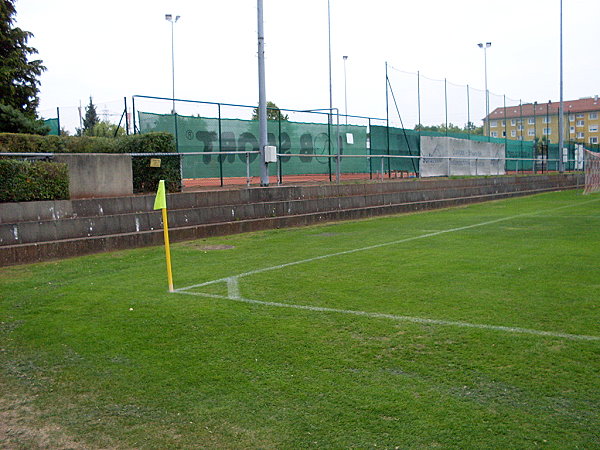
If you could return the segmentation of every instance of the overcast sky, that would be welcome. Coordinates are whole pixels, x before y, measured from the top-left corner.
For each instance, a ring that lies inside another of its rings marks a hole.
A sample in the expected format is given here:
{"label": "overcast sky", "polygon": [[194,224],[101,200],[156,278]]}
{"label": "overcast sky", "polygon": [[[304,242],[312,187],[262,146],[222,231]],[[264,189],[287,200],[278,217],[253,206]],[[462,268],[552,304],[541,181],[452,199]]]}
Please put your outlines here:
{"label": "overcast sky", "polygon": [[[40,111],[48,118],[58,106],[66,113],[94,98],[94,103],[107,105],[105,109],[118,110],[124,98],[135,94],[171,97],[171,24],[165,20],[165,13],[182,16],[175,26],[175,91],[178,98],[253,105],[258,101],[256,0],[102,0],[17,0],[17,25],[35,34],[31,41],[48,70],[41,76]],[[559,0],[505,0],[499,3],[482,0],[429,0],[411,1],[385,0],[331,0],[334,105],[344,111],[344,68],[342,56],[347,55],[348,114],[385,117],[385,61],[389,62],[391,80],[400,112],[410,119],[415,114],[416,78],[397,71],[413,73],[475,89],[484,90],[484,55],[477,42],[493,42],[487,53],[489,91],[522,102],[559,100]],[[267,97],[281,108],[297,109],[324,108],[329,105],[327,18],[327,0],[264,0]],[[599,0],[564,0],[564,100],[600,94],[600,56]],[[473,95],[473,115],[480,118],[483,96]],[[438,114],[433,120],[443,117],[444,100],[436,93]]]}

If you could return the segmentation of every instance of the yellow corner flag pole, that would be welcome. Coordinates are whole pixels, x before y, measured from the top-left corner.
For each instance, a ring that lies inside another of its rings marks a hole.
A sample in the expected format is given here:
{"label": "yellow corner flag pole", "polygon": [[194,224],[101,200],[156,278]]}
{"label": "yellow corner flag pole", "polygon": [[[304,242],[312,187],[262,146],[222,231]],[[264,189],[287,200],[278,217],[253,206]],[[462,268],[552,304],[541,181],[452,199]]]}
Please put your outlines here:
{"label": "yellow corner flag pole", "polygon": [[160,180],[153,209],[156,210],[161,209],[164,228],[164,237],[166,257],[167,273],[169,288],[169,292],[174,292],[171,262],[169,239],[167,214],[166,197],[164,180]]}

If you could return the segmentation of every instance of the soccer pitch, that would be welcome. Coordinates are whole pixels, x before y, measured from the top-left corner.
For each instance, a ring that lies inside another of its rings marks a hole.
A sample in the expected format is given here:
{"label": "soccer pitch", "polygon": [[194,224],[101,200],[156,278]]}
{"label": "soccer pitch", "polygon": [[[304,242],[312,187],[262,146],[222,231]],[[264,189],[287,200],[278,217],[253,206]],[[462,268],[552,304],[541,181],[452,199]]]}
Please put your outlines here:
{"label": "soccer pitch", "polygon": [[[310,447],[459,448],[600,447],[600,196],[568,191],[492,202],[451,209],[300,228],[269,231],[175,244],[172,250],[176,293],[167,293],[161,247],[85,257],[53,263],[0,269],[0,337],[2,341],[0,382],[7,388],[0,396],[0,413],[13,434],[0,427],[0,436],[9,444],[31,445],[44,439],[87,447],[148,447],[152,448],[233,447],[287,448]],[[53,429],[43,438],[34,429]]]}

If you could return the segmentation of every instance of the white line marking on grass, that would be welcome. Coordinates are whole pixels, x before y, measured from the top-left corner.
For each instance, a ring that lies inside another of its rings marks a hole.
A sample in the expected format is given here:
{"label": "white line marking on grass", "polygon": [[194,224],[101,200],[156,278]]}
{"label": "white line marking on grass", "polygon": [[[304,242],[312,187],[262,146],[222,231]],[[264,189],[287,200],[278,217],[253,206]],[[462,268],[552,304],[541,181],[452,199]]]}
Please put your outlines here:
{"label": "white line marking on grass", "polygon": [[247,299],[240,296],[238,283],[236,277],[227,278],[228,289],[231,296],[226,296],[184,291],[174,291],[181,294],[228,300],[245,303],[272,307],[285,308],[304,310],[315,312],[336,313],[380,319],[392,319],[390,320],[422,324],[448,326],[489,330],[548,337],[584,341],[600,341],[600,336],[581,335],[565,333],[546,331],[516,327],[502,326],[455,321],[450,321],[381,313],[339,309],[323,307],[272,302]]}
{"label": "white line marking on grass", "polygon": [[[544,331],[517,327],[501,326],[454,321],[449,321],[381,313],[349,310],[303,305],[289,304],[247,299],[241,297],[239,285],[239,278],[332,257],[350,254],[436,236],[443,234],[465,230],[497,223],[521,217],[532,216],[600,201],[600,198],[583,202],[542,210],[510,216],[470,225],[432,232],[417,236],[355,249],[348,250],[255,270],[174,290],[174,293],[235,301],[251,304],[283,308],[287,308],[319,312],[337,313],[415,323],[490,330],[584,341],[600,341],[600,336],[579,335],[566,333]],[[219,295],[197,292],[187,292],[190,290],[214,284],[221,282],[227,283],[228,296]]]}
{"label": "white line marking on grass", "polygon": [[[403,239],[373,245],[314,257],[265,268],[255,270],[235,275],[236,278],[245,277],[252,275],[280,269],[292,266],[324,259],[332,257],[345,255],[399,244],[440,235],[494,224],[510,220],[521,217],[525,217],[578,206],[589,203],[600,201],[600,198],[575,204],[565,205],[560,207],[515,215],[469,225],[443,230],[428,233]],[[230,277],[223,278],[189,286],[174,290],[180,292],[201,287],[220,282],[226,282]]]}

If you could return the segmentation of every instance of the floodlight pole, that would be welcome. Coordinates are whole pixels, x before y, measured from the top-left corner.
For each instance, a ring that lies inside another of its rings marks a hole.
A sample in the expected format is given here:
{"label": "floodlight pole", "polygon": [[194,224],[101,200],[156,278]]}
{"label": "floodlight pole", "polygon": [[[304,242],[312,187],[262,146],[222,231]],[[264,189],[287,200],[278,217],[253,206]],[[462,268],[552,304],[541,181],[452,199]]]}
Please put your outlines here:
{"label": "floodlight pole", "polygon": [[172,14],[165,14],[165,19],[171,23],[172,33],[172,37],[171,41],[172,45],[172,84],[172,96],[173,102],[172,113],[175,114],[175,72],[174,67],[175,63],[174,56],[174,24],[179,20],[181,16],[177,15],[174,20]]}
{"label": "floodlight pole", "polygon": [[563,2],[564,1],[560,0],[560,93],[559,116],[558,124],[559,128],[559,171],[561,174],[565,170],[563,157],[564,137],[564,120],[563,113],[564,115],[563,100]]}
{"label": "floodlight pole", "polygon": [[[333,109],[332,84],[332,57],[331,34],[331,19],[330,0],[327,1],[328,8],[328,41],[329,63],[329,108],[331,112]],[[330,113],[329,118],[329,124],[332,125],[332,117]]]}
{"label": "floodlight pole", "polygon": [[265,148],[267,145],[267,115],[266,94],[265,71],[264,48],[263,4],[263,0],[257,0],[258,26],[258,65],[259,87],[259,104],[258,108],[259,124],[259,140],[260,162],[260,170],[261,186],[269,186],[268,165],[265,160]]}
{"label": "floodlight pole", "polygon": [[344,87],[345,107],[345,120],[346,126],[348,123],[348,111],[347,92],[347,79],[346,66],[346,62],[348,58],[348,56],[343,56],[344,66]]}
{"label": "floodlight pole", "polygon": [[491,42],[487,42],[478,44],[479,48],[483,48],[484,52],[484,65],[485,87],[486,113],[486,117],[487,131],[488,137],[490,136],[489,113],[489,96],[487,76],[487,48],[491,47]]}

